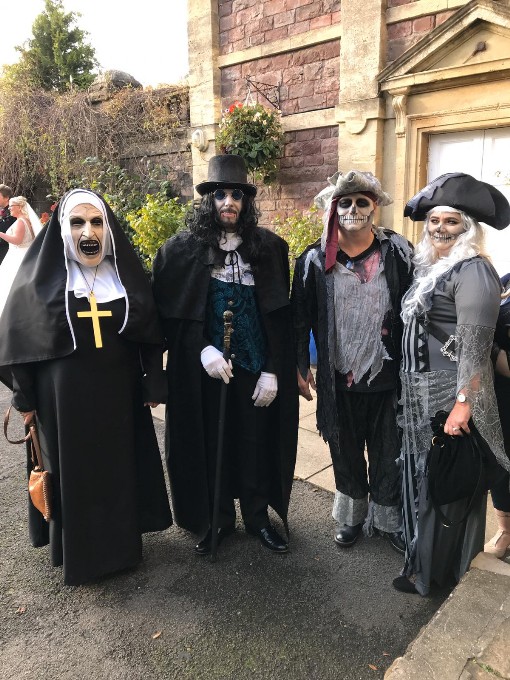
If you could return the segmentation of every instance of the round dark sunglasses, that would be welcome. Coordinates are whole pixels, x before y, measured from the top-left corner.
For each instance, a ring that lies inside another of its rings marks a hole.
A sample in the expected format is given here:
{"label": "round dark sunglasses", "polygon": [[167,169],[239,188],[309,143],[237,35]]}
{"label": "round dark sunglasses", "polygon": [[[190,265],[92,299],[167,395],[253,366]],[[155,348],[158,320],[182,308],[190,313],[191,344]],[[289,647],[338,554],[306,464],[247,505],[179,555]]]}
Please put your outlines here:
{"label": "round dark sunglasses", "polygon": [[[244,195],[243,191],[239,189],[230,190],[230,194],[233,200],[238,201],[242,199]],[[215,200],[221,201],[225,199],[227,195],[226,191],[222,189],[218,189],[213,193]]]}

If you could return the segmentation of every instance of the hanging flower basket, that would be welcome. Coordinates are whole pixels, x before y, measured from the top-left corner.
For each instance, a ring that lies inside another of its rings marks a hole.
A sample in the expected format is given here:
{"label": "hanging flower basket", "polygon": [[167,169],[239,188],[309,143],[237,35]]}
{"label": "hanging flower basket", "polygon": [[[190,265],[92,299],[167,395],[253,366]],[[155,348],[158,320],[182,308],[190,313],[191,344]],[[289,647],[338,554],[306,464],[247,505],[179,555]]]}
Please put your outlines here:
{"label": "hanging flower basket", "polygon": [[268,185],[275,181],[278,170],[278,159],[282,156],[284,144],[284,135],[280,118],[280,112],[276,110],[270,111],[260,104],[243,104],[237,102],[225,110],[216,139],[216,145],[221,153],[240,155],[245,161],[249,172],[257,179]]}

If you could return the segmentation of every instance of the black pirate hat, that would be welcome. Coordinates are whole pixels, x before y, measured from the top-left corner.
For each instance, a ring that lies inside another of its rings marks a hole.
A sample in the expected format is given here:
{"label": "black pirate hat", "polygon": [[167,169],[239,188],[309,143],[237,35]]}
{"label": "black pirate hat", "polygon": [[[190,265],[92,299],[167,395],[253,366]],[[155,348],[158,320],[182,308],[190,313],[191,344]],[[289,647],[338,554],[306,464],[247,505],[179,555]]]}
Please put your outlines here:
{"label": "black pirate hat", "polygon": [[448,206],[464,212],[478,221],[483,222],[499,230],[503,229],[510,224],[510,205],[506,198],[500,191],[490,184],[480,181],[465,173],[456,172],[442,175],[435,179],[409,200],[404,209],[404,216],[409,217],[414,221],[420,221],[425,219],[428,212],[436,206]]}
{"label": "black pirate hat", "polygon": [[210,160],[208,167],[208,177],[207,181],[199,183],[195,188],[201,196],[214,191],[219,188],[224,188],[241,189],[246,195],[255,196],[257,192],[257,187],[247,182],[247,168],[244,160],[241,156],[230,154],[213,156]]}

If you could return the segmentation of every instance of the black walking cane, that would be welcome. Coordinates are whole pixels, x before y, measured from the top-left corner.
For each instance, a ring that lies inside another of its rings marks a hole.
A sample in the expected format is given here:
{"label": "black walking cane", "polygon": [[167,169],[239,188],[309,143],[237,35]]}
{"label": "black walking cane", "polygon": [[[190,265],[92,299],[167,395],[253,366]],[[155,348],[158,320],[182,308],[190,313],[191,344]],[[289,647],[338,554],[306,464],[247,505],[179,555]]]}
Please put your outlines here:
{"label": "black walking cane", "polygon": [[[226,401],[228,384],[222,381],[220,394],[217,447],[215,481],[212,522],[211,531],[211,549],[210,558],[212,562],[216,561],[216,557],[218,537],[219,507],[221,484],[223,450],[224,428],[226,408]],[[223,356],[224,360],[228,362],[231,357],[230,351],[231,335],[233,331],[232,324],[233,313],[228,309],[223,313],[224,325],[224,343]]]}

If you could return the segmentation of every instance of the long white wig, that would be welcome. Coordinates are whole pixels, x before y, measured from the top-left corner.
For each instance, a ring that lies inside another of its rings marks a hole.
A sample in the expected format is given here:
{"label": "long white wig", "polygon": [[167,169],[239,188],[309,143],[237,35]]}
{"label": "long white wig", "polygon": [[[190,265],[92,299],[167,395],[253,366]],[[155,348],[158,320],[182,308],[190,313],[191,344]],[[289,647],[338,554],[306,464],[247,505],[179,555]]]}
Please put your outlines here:
{"label": "long white wig", "polygon": [[[438,206],[429,211],[424,224],[422,238],[416,247],[413,262],[415,268],[413,284],[403,300],[401,317],[405,324],[414,316],[425,310],[425,299],[435,288],[438,278],[454,266],[459,261],[479,255],[486,257],[484,233],[480,223],[464,212],[447,206]],[[455,212],[460,215],[464,230],[457,238],[447,257],[441,257],[438,253],[429,234],[428,226],[430,215],[436,211],[445,212]]]}

